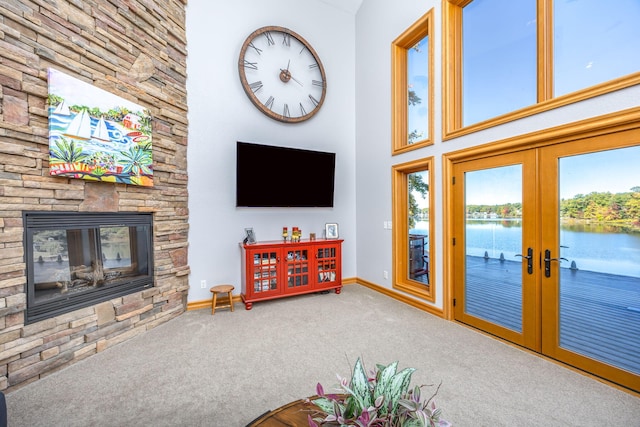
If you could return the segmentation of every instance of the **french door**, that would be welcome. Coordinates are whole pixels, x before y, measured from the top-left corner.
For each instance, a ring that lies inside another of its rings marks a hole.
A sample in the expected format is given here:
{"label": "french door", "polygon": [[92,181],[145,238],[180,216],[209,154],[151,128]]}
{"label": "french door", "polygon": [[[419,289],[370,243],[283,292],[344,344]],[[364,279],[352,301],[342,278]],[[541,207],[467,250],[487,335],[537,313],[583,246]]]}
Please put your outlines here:
{"label": "french door", "polygon": [[640,142],[604,135],[582,140],[458,162],[453,165],[454,305],[455,319],[637,391],[640,387],[640,148]]}

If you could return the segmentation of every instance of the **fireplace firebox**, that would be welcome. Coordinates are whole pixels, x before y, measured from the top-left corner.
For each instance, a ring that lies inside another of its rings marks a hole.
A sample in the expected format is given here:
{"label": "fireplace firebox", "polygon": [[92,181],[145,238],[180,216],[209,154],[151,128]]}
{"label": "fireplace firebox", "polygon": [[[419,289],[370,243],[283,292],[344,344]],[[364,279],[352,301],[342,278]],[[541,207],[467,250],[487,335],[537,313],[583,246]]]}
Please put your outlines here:
{"label": "fireplace firebox", "polygon": [[25,253],[27,273],[27,300],[26,323],[32,323],[128,294],[153,286],[153,270],[152,215],[145,213],[87,213],[65,212],[24,212],[25,234]]}

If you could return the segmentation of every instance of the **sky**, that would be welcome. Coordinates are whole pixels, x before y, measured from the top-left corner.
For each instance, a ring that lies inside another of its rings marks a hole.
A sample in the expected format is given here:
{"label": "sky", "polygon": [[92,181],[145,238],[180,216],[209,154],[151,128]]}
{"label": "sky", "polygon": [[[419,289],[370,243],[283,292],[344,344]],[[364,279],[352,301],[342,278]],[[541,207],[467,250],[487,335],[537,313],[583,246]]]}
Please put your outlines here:
{"label": "sky", "polygon": [[[560,172],[560,197],[566,199],[571,198],[578,194],[587,194],[593,192],[609,192],[613,193],[628,192],[632,187],[640,186],[640,146],[631,147],[561,158],[559,162]],[[465,182],[467,204],[487,204],[491,205],[517,202],[521,202],[521,165],[514,165],[472,172],[468,173]]]}
{"label": "sky", "polygon": [[67,102],[67,106],[76,105],[84,105],[93,108],[97,107],[104,112],[118,106],[125,107],[134,112],[142,111],[143,107],[116,95],[54,69],[49,69],[49,93],[62,97]]}
{"label": "sky", "polygon": [[428,138],[428,78],[428,35],[417,44],[417,49],[408,49],[407,74],[408,82],[410,87],[421,100],[420,104],[413,106],[410,105],[408,109],[408,132],[417,131],[421,136],[417,141],[423,140]]}
{"label": "sky", "polygon": [[[537,24],[535,0],[476,0],[463,8],[463,121],[465,126],[529,106],[536,102],[537,71],[536,66],[536,44]],[[600,0],[553,0],[553,48],[553,83],[555,96],[566,94],[635,72],[640,71],[640,0],[610,0],[605,3]]]}
{"label": "sky", "polygon": [[[463,79],[464,125],[468,125],[531,105],[536,102],[536,0],[476,0],[463,8]],[[640,0],[610,0],[604,8],[602,0],[553,0],[554,91],[556,97],[640,70]],[[640,146],[591,154],[568,157],[560,160],[560,197],[564,199],[592,192],[626,192],[635,186],[640,186]],[[521,168],[516,166],[473,172],[472,179],[466,179],[467,204],[498,204],[519,201],[521,197]]]}

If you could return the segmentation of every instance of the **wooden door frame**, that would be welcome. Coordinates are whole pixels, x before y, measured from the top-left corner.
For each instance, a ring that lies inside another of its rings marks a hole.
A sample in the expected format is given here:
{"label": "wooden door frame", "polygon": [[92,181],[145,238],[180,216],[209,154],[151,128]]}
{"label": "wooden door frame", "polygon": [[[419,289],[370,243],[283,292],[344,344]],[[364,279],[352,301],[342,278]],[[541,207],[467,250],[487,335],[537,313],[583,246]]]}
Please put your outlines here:
{"label": "wooden door frame", "polygon": [[[518,150],[498,156],[484,156],[480,158],[454,164],[453,169],[459,172],[455,176],[455,187],[458,195],[462,198],[466,179],[465,174],[472,171],[485,171],[502,167],[521,166],[522,182],[522,197],[521,201],[523,209],[522,222],[522,241],[525,246],[521,250],[521,254],[526,252],[525,247],[530,247],[537,253],[537,244],[539,239],[538,224],[535,214],[538,210],[538,189],[536,181],[537,154],[534,148],[526,150]],[[481,329],[491,334],[502,337],[507,340],[535,351],[541,351],[540,329],[541,325],[541,318],[539,308],[541,299],[540,290],[537,284],[540,278],[540,269],[535,267],[531,273],[527,272],[526,262],[522,262],[520,270],[521,274],[521,331],[519,332],[482,318],[466,313],[466,288],[451,288],[457,304],[453,309],[455,319]],[[455,238],[458,251],[454,256],[457,263],[454,272],[457,276],[458,283],[464,281],[467,257],[465,256],[463,247],[466,243],[461,231],[465,229],[465,217],[460,214],[453,218],[454,229],[459,230]],[[454,205],[450,215],[455,215],[459,209],[454,201]]]}
{"label": "wooden door frame", "polygon": [[[640,107],[532,133],[446,154],[443,155],[443,182],[448,183],[443,189],[444,211],[449,215],[443,217],[444,226],[443,259],[444,266],[443,282],[443,312],[445,319],[454,320],[453,299],[455,292],[455,257],[453,240],[455,219],[453,215],[455,209],[454,190],[452,180],[456,165],[462,162],[526,150],[537,149],[560,153],[573,148],[566,143],[579,142],[587,146],[580,153],[596,152],[612,148],[620,148],[638,146],[640,141]],[[551,334],[538,335],[546,355],[554,359],[564,361],[596,375],[600,375],[613,382],[638,391],[637,385],[638,377],[618,369],[574,353],[567,357],[568,352],[560,348],[550,351],[558,337],[556,331]],[[536,180],[538,188],[546,183],[555,185],[552,175],[556,172],[545,175],[553,162],[543,161],[544,154],[541,150],[537,155],[542,164],[542,178]],[[540,321],[538,327],[542,328],[542,321],[548,324],[550,319],[557,326],[558,313],[553,311],[552,305],[547,303],[542,305],[544,312],[539,314]],[[557,216],[556,206],[543,206],[541,202],[540,191],[536,190],[540,216]],[[547,241],[546,245],[556,247],[551,242]],[[542,243],[542,230],[540,230],[540,238]]]}
{"label": "wooden door frame", "polygon": [[[540,215],[545,219],[545,225],[541,231],[542,241],[542,248],[560,248],[559,236],[551,230],[559,229],[559,190],[557,184],[560,178],[558,173],[557,160],[561,158],[600,152],[610,149],[621,149],[633,146],[637,147],[640,140],[640,128],[620,134],[591,136],[580,140],[578,144],[557,145],[543,149],[540,153],[541,166],[545,172],[542,185],[548,189],[542,199]],[[543,314],[544,323],[542,327],[545,332],[542,337],[542,352],[551,358],[564,361],[589,372],[595,372],[615,382],[637,390],[640,384],[636,375],[635,385],[633,380],[629,381],[629,374],[619,368],[567,349],[560,346],[560,288],[562,284],[558,279],[560,268],[559,263],[551,263],[551,277],[547,278],[543,276],[541,285]],[[559,253],[552,253],[551,257],[560,257]],[[615,147],[611,143],[611,138],[615,138]]]}
{"label": "wooden door frame", "polygon": [[482,145],[443,154],[443,213],[447,213],[443,217],[443,317],[449,320],[453,320],[454,314],[453,308],[454,284],[453,258],[454,254],[453,240],[454,234],[452,212],[454,212],[453,187],[452,181],[455,164],[468,160],[557,144],[610,134],[614,134],[618,137],[629,139],[640,140],[640,106],[605,115],[534,132]]}

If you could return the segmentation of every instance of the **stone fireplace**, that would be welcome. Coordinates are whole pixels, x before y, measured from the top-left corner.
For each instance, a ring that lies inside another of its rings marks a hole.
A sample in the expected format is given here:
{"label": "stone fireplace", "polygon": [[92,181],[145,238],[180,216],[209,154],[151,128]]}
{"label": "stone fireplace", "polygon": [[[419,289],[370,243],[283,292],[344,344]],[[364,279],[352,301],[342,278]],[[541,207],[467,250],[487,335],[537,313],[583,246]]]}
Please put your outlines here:
{"label": "stone fireplace", "polygon": [[25,253],[27,272],[27,303],[25,323],[28,324],[142,290],[153,286],[152,214],[117,213],[34,212],[24,212],[25,234]]}
{"label": "stone fireplace", "polygon": [[[185,312],[189,285],[188,242],[189,229],[187,151],[186,42],[184,1],[167,2],[158,0],[123,2],[92,0],[80,2],[3,2],[0,66],[0,390],[8,392],[147,331]],[[51,175],[48,118],[48,68],[53,68],[149,109],[152,119],[153,149],[153,188],[115,182],[93,181]]]}

